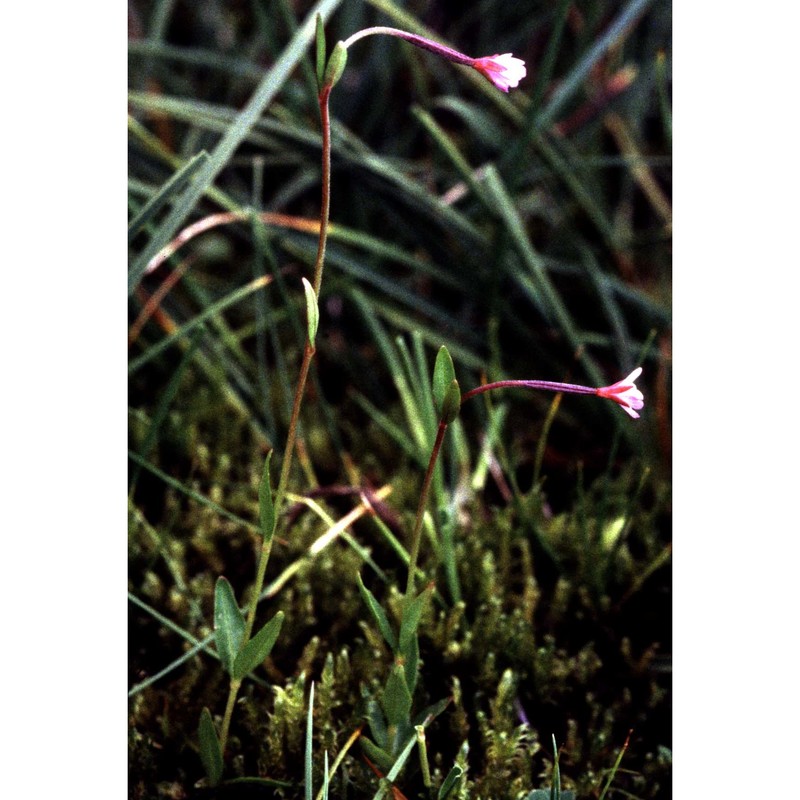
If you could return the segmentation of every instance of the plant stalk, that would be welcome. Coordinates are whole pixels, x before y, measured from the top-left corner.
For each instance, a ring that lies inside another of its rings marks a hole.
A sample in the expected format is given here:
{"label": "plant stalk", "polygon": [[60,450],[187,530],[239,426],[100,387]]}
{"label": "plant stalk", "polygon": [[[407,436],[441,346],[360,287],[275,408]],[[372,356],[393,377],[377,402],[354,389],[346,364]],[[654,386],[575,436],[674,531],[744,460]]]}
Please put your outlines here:
{"label": "plant stalk", "polygon": [[414,576],[416,572],[420,543],[422,526],[431,482],[439,453],[447,427],[447,423],[440,421],[433,447],[424,479],[416,514],[409,559],[408,574],[406,593],[406,601],[410,600],[414,591]]}
{"label": "plant stalk", "polygon": [[[295,446],[303,397],[311,362],[316,350],[307,338],[295,392],[278,486],[274,497],[275,519],[272,531],[264,534],[255,583],[251,593],[242,647],[250,641],[254,625],[258,602],[263,586],[274,537],[281,508],[285,499]],[[322,195],[318,250],[314,268],[313,289],[318,298],[323,274],[330,209],[331,151],[329,105],[330,87],[323,87],[318,96],[322,131]],[[234,705],[242,680],[231,680],[229,692],[220,738],[221,747],[224,754]]]}
{"label": "plant stalk", "polygon": [[521,388],[578,394],[594,395],[598,394],[598,389],[587,386],[553,381],[533,380],[503,380],[479,386],[463,394],[461,400],[462,404],[469,399],[485,392],[503,388]]}
{"label": "plant stalk", "polygon": [[229,693],[222,723],[222,727],[220,737],[221,750],[224,755],[226,745],[233,711],[238,691],[241,685],[241,680],[237,679],[232,679],[230,684]]}

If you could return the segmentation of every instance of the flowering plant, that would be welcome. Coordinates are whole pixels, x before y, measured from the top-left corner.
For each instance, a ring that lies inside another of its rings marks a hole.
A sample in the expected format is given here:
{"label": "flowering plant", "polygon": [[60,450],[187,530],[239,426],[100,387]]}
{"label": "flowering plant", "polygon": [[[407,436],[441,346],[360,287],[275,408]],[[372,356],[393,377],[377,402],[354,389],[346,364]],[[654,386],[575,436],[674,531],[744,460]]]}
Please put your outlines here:
{"label": "flowering plant", "polygon": [[[331,168],[331,129],[329,111],[329,95],[346,68],[348,48],[366,36],[382,34],[400,38],[456,64],[473,68],[503,93],[517,87],[528,73],[524,61],[508,53],[473,57],[425,37],[393,28],[377,26],[365,29],[336,44],[328,58],[321,19],[317,18],[317,86],[322,135],[322,192],[317,251],[311,280],[303,278],[307,324],[303,357],[295,390],[279,479],[273,490],[270,452],[267,457],[259,490],[261,545],[256,577],[246,614],[242,613],[231,584],[220,576],[215,589],[214,617],[216,646],[223,667],[230,675],[229,692],[219,735],[208,708],[201,715],[199,730],[201,756],[212,785],[220,781],[233,711],[243,680],[268,656],[280,633],[284,613],[279,612],[256,632],[255,618],[275,534],[288,497],[288,486],[305,388],[313,358],[319,321],[318,299],[322,281],[329,225]],[[634,382],[643,371],[639,367],[623,380],[600,388],[552,381],[530,380],[507,380],[482,385],[462,395],[448,351],[442,347],[437,358],[432,390],[438,425],[420,495],[409,549],[407,584],[402,606],[399,631],[394,632],[384,611],[365,585],[359,582],[359,590],[395,657],[395,664],[381,697],[384,719],[376,727],[376,744],[364,737],[369,754],[385,772],[390,772],[411,730],[411,707],[418,673],[419,653],[416,632],[422,610],[430,598],[432,585],[417,595],[415,581],[423,521],[434,472],[447,427],[456,420],[463,402],[479,394],[501,388],[513,387],[598,396],[612,400],[634,419],[645,402]],[[433,706],[439,714],[446,703]],[[418,731],[435,715],[432,711]]]}

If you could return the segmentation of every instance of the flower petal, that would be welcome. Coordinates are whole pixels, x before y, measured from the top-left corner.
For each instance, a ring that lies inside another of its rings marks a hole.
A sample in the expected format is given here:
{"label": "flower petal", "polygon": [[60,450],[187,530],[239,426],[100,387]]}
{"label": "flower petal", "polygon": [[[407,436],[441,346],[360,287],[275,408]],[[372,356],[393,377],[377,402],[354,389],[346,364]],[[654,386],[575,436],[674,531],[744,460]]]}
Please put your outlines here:
{"label": "flower petal", "polygon": [[634,382],[642,372],[642,367],[637,367],[624,379],[609,386],[598,388],[596,391],[597,395],[612,400],[617,403],[633,418],[639,418],[639,414],[635,411],[644,407],[644,397],[641,391],[636,387]]}
{"label": "flower petal", "polygon": [[515,57],[510,53],[506,53],[474,59],[472,66],[487,78],[499,89],[507,93],[510,88],[515,88],[527,73],[524,61]]}

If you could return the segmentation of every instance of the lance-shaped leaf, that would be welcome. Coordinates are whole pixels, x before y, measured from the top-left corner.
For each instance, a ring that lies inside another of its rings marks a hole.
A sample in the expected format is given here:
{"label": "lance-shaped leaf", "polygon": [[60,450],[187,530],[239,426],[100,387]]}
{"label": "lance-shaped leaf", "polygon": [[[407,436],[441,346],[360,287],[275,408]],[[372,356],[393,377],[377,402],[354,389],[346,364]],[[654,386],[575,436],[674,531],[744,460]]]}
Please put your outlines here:
{"label": "lance-shaped leaf", "polygon": [[221,663],[226,672],[232,675],[234,662],[242,643],[245,627],[245,621],[238,607],[233,590],[227,579],[221,576],[217,580],[215,590],[214,621],[216,644]]}
{"label": "lance-shaped leaf", "polygon": [[273,501],[270,473],[270,466],[272,453],[271,449],[266,458],[261,482],[259,488],[259,518],[261,530],[265,540],[269,540],[274,535],[275,527],[275,511]]}
{"label": "lance-shaped leaf", "polygon": [[450,385],[455,378],[455,372],[452,359],[446,347],[442,345],[439,350],[437,356],[434,369],[432,386],[435,408],[440,419],[442,419],[445,396]]}
{"label": "lance-shaped leaf", "polygon": [[432,592],[433,586],[429,585],[416,597],[404,606],[401,616],[401,620],[399,644],[399,654],[405,656],[405,649],[410,645],[411,640],[415,637],[420,620],[422,612]]}
{"label": "lance-shaped leaf", "polygon": [[235,658],[233,666],[232,677],[237,680],[241,680],[251,671],[265,660],[271,651],[279,634],[284,617],[284,612],[279,611],[242,649]]}
{"label": "lance-shaped leaf", "polygon": [[315,338],[317,333],[319,322],[319,315],[318,300],[313,288],[309,281],[304,276],[302,280],[305,292],[307,312],[307,331],[309,343],[313,349],[315,343]]}
{"label": "lance-shaped leaf", "polygon": [[385,717],[379,703],[375,699],[371,698],[367,700],[367,706],[366,715],[372,737],[382,749],[388,750],[389,746],[389,739],[387,726]]}
{"label": "lance-shaped leaf", "polygon": [[359,573],[357,577],[359,590],[363,599],[373,616],[383,637],[394,653],[398,653],[398,643],[387,617],[384,611],[372,593],[365,587]]}
{"label": "lance-shaped leaf", "polygon": [[452,700],[449,696],[430,705],[417,714],[413,721],[413,725],[422,725],[426,726],[434,719],[442,713]]}
{"label": "lance-shaped leaf", "polygon": [[418,638],[416,634],[422,612],[431,594],[433,586],[431,585],[420,593],[417,597],[404,606],[401,617],[400,633],[398,647],[398,652],[404,663],[406,681],[410,694],[414,693],[418,675],[417,673],[419,658]]}
{"label": "lance-shaped leaf", "polygon": [[419,653],[418,638],[416,635],[412,635],[410,639],[401,650],[406,681],[409,691],[412,696],[415,690],[418,674]]}
{"label": "lance-shaped leaf", "polygon": [[384,774],[388,773],[391,769],[395,760],[390,754],[383,749],[377,746],[367,737],[361,736],[359,740],[362,747],[368,759],[374,763]]}
{"label": "lance-shaped leaf", "polygon": [[223,760],[221,747],[209,709],[204,707],[201,713],[198,731],[198,735],[201,759],[210,783],[215,786],[220,780],[223,770]]}
{"label": "lance-shaped leaf", "polygon": [[412,698],[405,679],[405,671],[403,665],[397,664],[393,668],[387,681],[381,701],[387,721],[391,725],[400,725],[409,721]]}
{"label": "lance-shaped leaf", "polygon": [[317,14],[316,21],[316,71],[318,90],[322,88],[326,62],[326,46],[323,22],[321,14]]}

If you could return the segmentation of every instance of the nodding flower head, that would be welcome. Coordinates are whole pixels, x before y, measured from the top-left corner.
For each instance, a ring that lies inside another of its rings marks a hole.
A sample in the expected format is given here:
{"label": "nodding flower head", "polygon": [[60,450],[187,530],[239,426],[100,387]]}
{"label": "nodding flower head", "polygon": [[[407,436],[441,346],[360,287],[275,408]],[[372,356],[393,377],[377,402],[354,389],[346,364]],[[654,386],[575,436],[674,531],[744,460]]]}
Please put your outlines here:
{"label": "nodding flower head", "polygon": [[357,32],[341,43],[345,50],[356,41],[367,36],[378,34],[394,36],[405,40],[420,48],[424,49],[450,61],[472,67],[482,74],[496,87],[506,93],[511,88],[515,88],[527,74],[524,61],[508,53],[475,58],[422,36],[390,27],[377,26],[364,29]]}
{"label": "nodding flower head", "polygon": [[609,386],[596,389],[597,395],[614,401],[620,405],[624,411],[634,418],[639,418],[638,410],[644,407],[644,398],[642,392],[636,387],[634,382],[642,372],[642,368],[638,367],[623,380]]}
{"label": "nodding flower head", "polygon": [[515,57],[510,53],[473,59],[472,66],[483,75],[494,85],[499,89],[507,93],[510,88],[516,88],[521,80],[525,77],[527,73],[524,61]]}

